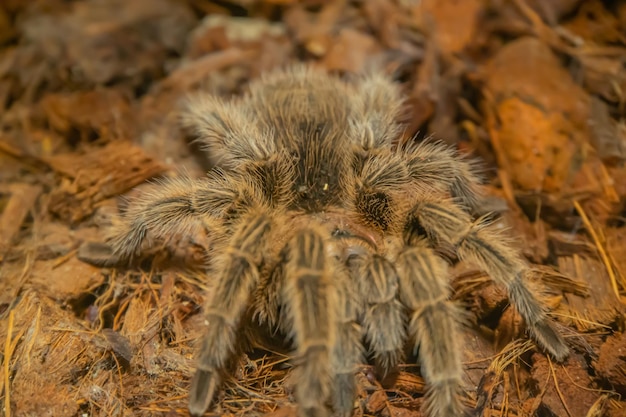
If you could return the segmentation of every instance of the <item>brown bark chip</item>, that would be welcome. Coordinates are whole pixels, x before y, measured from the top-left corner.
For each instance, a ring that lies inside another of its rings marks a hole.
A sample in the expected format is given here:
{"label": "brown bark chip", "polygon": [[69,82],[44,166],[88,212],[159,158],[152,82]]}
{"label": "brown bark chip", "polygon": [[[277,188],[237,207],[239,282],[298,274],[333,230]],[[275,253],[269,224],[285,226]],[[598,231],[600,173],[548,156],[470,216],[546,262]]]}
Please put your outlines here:
{"label": "brown bark chip", "polygon": [[431,31],[437,45],[444,54],[452,54],[460,52],[472,43],[478,29],[477,26],[479,24],[481,11],[483,6],[480,0],[455,0],[449,1],[425,0],[414,6],[415,11],[421,19],[422,24]]}
{"label": "brown bark chip", "polygon": [[626,333],[618,333],[607,338],[604,344],[601,346],[597,360],[595,360],[593,365],[597,372],[599,377],[603,378],[609,383],[611,387],[623,396],[626,395]]}
{"label": "brown bark chip", "polygon": [[578,255],[558,257],[559,271],[576,281],[586,284],[589,292],[584,296],[569,293],[565,295],[567,302],[560,308],[564,313],[564,321],[581,331],[600,330],[608,328],[618,319],[622,307],[612,288],[604,267],[602,263],[595,259]]}
{"label": "brown bark chip", "polygon": [[553,415],[562,416],[585,416],[594,404],[598,396],[593,389],[587,388],[593,385],[583,358],[577,355],[573,355],[562,365],[553,363],[543,356],[537,354],[532,356],[534,361],[531,373],[533,382],[538,390],[543,391],[542,406],[548,409]]}
{"label": "brown bark chip", "polygon": [[42,191],[40,185],[21,184],[17,183],[11,185],[8,189],[9,197],[8,201],[0,217],[0,261],[2,261],[3,255],[7,250],[19,231],[26,217],[33,208],[36,201]]}
{"label": "brown bark chip", "polygon": [[500,140],[502,144],[503,157],[513,181],[525,190],[561,191],[567,186],[576,171],[575,159],[579,157],[585,137],[589,103],[588,97],[559,63],[556,57],[545,44],[533,38],[521,38],[502,48],[485,69],[486,94],[492,98],[498,116]]}
{"label": "brown bark chip", "polygon": [[46,116],[48,124],[66,137],[76,136],[84,142],[97,138],[106,141],[118,138],[134,137],[133,120],[129,102],[122,91],[111,89],[101,89],[93,91],[57,94],[49,94],[42,100],[41,105]]}
{"label": "brown bark chip", "polygon": [[125,141],[119,140],[111,143],[102,148],[95,148],[80,156],[73,154],[56,155],[45,160],[54,170],[62,175],[62,179],[60,187],[52,192],[49,210],[66,221],[75,222],[79,221],[92,213],[98,203],[107,198],[127,191],[146,180],[164,171],[164,166],[146,155],[140,148],[136,147]]}

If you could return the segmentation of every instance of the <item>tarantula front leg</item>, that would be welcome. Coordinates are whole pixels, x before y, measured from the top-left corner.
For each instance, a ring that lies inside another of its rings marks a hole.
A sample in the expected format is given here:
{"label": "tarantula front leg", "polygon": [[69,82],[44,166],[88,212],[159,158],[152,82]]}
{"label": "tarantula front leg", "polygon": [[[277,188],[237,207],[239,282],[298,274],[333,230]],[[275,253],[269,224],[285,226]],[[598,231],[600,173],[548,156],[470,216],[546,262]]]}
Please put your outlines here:
{"label": "tarantula front leg", "polygon": [[166,179],[147,190],[138,198],[132,201],[127,210],[114,224],[107,239],[112,251],[113,256],[120,261],[126,261],[137,255],[146,239],[163,239],[177,234],[183,236],[191,234],[196,228],[204,228],[214,231],[218,228],[218,224],[210,215],[210,209],[201,201],[206,194],[215,192],[208,188],[207,180],[201,181],[183,177]]}
{"label": "tarantula front leg", "polygon": [[[398,277],[392,264],[383,257],[372,253],[372,248],[364,248],[365,254],[360,261],[360,266],[354,274],[358,275],[361,282],[362,298],[365,302],[363,321],[367,341],[375,356],[377,371],[384,378],[397,364],[402,355],[403,334],[405,317],[402,306],[397,300]],[[402,197],[401,193],[410,179],[406,165],[396,152],[383,152],[376,155],[370,155],[363,163],[357,185],[355,196],[355,207],[363,223],[380,232],[386,232],[397,222],[398,214],[394,198]]]}
{"label": "tarantula front leg", "polygon": [[448,273],[446,263],[420,239],[401,251],[396,262],[400,285],[400,300],[410,311],[409,334],[416,339],[415,349],[419,348],[420,363],[423,375],[428,385],[428,390],[424,407],[427,415],[434,417],[449,417],[462,415],[463,409],[460,397],[462,382],[462,367],[458,342],[458,326],[462,314],[449,299]]}
{"label": "tarantula front leg", "polygon": [[335,344],[337,332],[336,319],[337,300],[331,277],[331,270],[325,249],[323,232],[312,229],[304,229],[296,232],[287,245],[287,262],[285,270],[285,284],[283,294],[283,304],[286,308],[286,316],[290,325],[289,328],[296,347],[296,365],[294,369],[298,383],[294,390],[301,416],[327,416],[325,404],[330,395],[333,373],[331,369],[332,351]]}
{"label": "tarantula front leg", "polygon": [[218,262],[216,286],[205,308],[205,318],[206,330],[199,347],[198,368],[192,380],[189,398],[189,409],[192,415],[200,417],[208,407],[221,380],[220,374],[234,350],[236,334],[241,317],[248,305],[249,298],[259,281],[259,271],[258,267],[261,262],[272,220],[265,214],[252,212],[240,219],[240,227],[236,230],[224,252],[224,257]]}
{"label": "tarantula front leg", "polygon": [[489,224],[481,221],[473,222],[469,215],[452,203],[424,202],[415,207],[408,224],[408,231],[423,229],[433,238],[456,246],[460,257],[474,263],[488,273],[491,278],[506,288],[512,303],[525,321],[533,338],[556,359],[560,361],[567,357],[569,350],[565,342],[546,312],[528,286],[525,279],[528,268],[518,254],[507,244],[505,239]]}
{"label": "tarantula front leg", "polygon": [[337,329],[337,338],[334,346],[332,366],[335,391],[333,408],[337,416],[350,417],[353,412],[356,393],[356,383],[355,376],[358,364],[360,364],[363,356],[362,337],[362,330],[358,323],[358,314],[360,310],[360,304],[358,299],[359,285],[350,274],[344,263],[334,266],[333,281],[337,297],[336,323]]}

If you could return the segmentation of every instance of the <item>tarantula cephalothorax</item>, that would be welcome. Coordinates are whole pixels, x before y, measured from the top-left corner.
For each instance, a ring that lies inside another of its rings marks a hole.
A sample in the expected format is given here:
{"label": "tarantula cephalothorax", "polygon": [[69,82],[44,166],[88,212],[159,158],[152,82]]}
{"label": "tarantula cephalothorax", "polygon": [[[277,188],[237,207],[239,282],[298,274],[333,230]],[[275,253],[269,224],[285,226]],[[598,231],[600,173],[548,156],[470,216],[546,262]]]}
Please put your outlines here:
{"label": "tarantula cephalothorax", "polygon": [[110,240],[114,253],[123,260],[133,257],[149,238],[161,239],[203,228],[214,240],[207,257],[214,290],[206,297],[204,336],[198,346],[197,371],[192,382],[189,404],[192,415],[202,415],[213,400],[226,366],[237,347],[239,331],[252,318],[289,334],[294,345],[295,398],[302,416],[327,416],[329,401],[337,415],[351,415],[355,398],[355,371],[363,356],[363,338],[370,350],[382,375],[394,369],[400,360],[406,340],[418,347],[422,372],[429,387],[424,407],[430,417],[456,416],[464,413],[461,401],[462,369],[458,327],[462,314],[450,300],[447,266],[438,249],[453,249],[458,258],[474,263],[507,289],[511,302],[523,317],[533,338],[559,361],[567,356],[568,348],[525,281],[527,265],[492,225],[469,214],[478,201],[477,179],[471,165],[446,146],[435,143],[399,145],[400,128],[396,122],[402,106],[399,88],[383,74],[373,72],[347,82],[313,69],[301,66],[271,74],[251,84],[245,97],[226,102],[214,96],[200,95],[188,103],[184,124],[194,130],[217,166],[205,178],[167,180],[131,203]]}

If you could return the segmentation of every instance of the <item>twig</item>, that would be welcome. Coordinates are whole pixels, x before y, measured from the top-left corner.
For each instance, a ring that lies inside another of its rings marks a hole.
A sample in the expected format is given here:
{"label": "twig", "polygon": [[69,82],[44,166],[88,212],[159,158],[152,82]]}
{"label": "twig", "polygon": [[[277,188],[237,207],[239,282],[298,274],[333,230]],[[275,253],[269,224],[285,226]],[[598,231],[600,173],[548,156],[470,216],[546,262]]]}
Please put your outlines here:
{"label": "twig", "polygon": [[12,351],[11,347],[12,339],[11,341],[14,322],[14,310],[9,311],[9,320],[7,330],[7,337],[5,342],[4,357],[4,372],[5,398],[5,417],[11,417],[10,390],[9,367]]}
{"label": "twig", "polygon": [[554,381],[555,389],[569,417],[572,417],[572,414],[569,409],[561,391],[560,390],[555,370],[552,363],[550,358],[548,356],[548,362],[551,370],[552,376]]}
{"label": "twig", "polygon": [[160,88],[178,88],[182,90],[187,90],[192,85],[204,79],[206,75],[226,67],[253,60],[256,54],[254,51],[237,48],[231,48],[226,50],[209,54],[175,70],[161,83]]}
{"label": "twig", "polygon": [[604,264],[610,279],[611,285],[615,294],[617,299],[621,301],[619,290],[616,277],[610,261],[608,256],[596,231],[591,223],[589,218],[582,207],[578,201],[574,201],[573,203],[583,222],[587,230],[591,235],[592,237]]}

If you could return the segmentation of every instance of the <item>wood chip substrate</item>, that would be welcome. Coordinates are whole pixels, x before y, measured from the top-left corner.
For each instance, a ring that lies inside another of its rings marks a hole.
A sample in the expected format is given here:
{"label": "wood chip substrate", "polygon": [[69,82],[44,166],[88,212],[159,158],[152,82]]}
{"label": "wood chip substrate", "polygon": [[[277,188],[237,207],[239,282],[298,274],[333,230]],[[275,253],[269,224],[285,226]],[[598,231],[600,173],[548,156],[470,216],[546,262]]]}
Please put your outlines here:
{"label": "wood chip substrate", "polygon": [[[174,236],[130,265],[94,265],[83,260],[99,256],[97,242],[104,242],[108,228],[135,193],[163,176],[203,176],[212,161],[180,126],[180,111],[189,95],[203,90],[226,98],[244,93],[250,81],[273,69],[301,61],[347,78],[376,65],[392,75],[407,98],[403,141],[437,139],[480,161],[486,199],[480,209],[508,229],[533,270],[532,280],[573,351],[565,363],[554,362],[529,339],[522,320],[509,303],[506,292],[473,266],[456,263],[451,280],[455,299],[468,313],[463,333],[464,403],[476,416],[626,417],[626,1],[536,0],[5,0],[0,2],[0,415],[8,417],[187,416],[188,389],[195,368],[194,347],[203,326],[202,308],[211,279],[201,268],[203,236]],[[207,416],[296,416],[288,341],[266,336],[236,360]],[[380,382],[368,357],[358,368],[354,416],[419,417],[426,387],[411,345],[397,376]]]}

